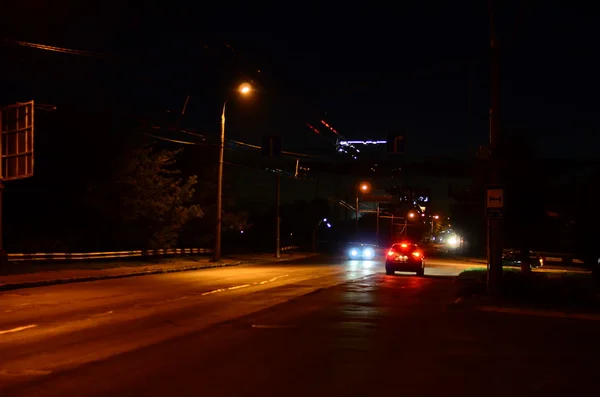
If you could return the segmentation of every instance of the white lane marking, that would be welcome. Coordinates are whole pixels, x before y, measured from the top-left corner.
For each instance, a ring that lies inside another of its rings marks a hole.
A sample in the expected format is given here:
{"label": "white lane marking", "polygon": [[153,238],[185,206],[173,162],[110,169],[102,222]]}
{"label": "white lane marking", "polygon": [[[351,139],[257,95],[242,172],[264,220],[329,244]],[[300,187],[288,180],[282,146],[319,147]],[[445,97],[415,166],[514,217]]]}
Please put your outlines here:
{"label": "white lane marking", "polygon": [[5,334],[17,332],[32,328],[37,327],[37,324],[32,324],[30,325],[24,326],[11,329],[7,330],[0,331],[0,335]]}
{"label": "white lane marking", "polygon": [[284,274],[286,275],[278,276],[274,277],[269,280],[264,281],[260,282],[256,282],[251,284],[247,284],[241,285],[225,288],[217,289],[210,291],[202,293],[201,296],[204,296],[220,292],[222,292],[230,290],[234,290],[247,287],[254,285],[262,285],[277,280],[277,279],[289,276],[289,274]]}
{"label": "white lane marking", "polygon": [[210,291],[200,294],[203,296],[212,294],[224,291],[227,289],[217,289],[215,290]]}
{"label": "white lane marking", "polygon": [[250,286],[252,284],[243,284],[245,285],[240,285],[232,287],[229,287],[228,290],[233,290],[246,287]]}

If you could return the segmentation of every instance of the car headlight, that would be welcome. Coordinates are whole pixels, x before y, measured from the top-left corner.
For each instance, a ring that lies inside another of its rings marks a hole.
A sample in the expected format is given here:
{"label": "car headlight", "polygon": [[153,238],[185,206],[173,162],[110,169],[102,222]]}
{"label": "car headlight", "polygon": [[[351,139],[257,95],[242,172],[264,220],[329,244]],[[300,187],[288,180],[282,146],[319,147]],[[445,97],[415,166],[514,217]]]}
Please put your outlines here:
{"label": "car headlight", "polygon": [[367,259],[372,259],[375,255],[375,251],[371,248],[365,248],[363,252],[363,256]]}
{"label": "car headlight", "polygon": [[355,257],[358,256],[358,250],[354,248],[349,251],[351,252],[349,252],[351,257]]}

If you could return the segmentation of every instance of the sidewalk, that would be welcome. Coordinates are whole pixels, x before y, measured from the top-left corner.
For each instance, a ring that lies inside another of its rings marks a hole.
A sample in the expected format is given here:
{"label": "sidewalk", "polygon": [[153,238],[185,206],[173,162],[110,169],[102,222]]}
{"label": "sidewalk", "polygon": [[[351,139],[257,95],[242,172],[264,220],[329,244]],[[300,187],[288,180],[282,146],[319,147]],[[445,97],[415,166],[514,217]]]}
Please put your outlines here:
{"label": "sidewalk", "polygon": [[137,261],[93,262],[84,262],[53,264],[11,264],[0,276],[0,291],[19,289],[68,283],[92,281],[148,275],[196,270],[219,267],[237,266],[242,264],[259,262],[270,263],[306,258],[315,254],[298,252],[290,253],[281,253],[280,259],[275,258],[273,254],[255,254],[235,255],[224,258],[218,263],[211,262],[210,257],[178,257],[149,262]]}

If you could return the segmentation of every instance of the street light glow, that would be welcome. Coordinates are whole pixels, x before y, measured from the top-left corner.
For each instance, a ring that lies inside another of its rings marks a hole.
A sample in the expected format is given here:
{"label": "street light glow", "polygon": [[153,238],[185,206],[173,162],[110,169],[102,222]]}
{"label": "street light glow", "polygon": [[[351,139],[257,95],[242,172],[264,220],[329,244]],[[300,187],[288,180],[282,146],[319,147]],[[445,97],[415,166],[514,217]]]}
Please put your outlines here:
{"label": "street light glow", "polygon": [[408,214],[409,218],[414,218],[415,216],[416,215],[412,212],[411,212]]}
{"label": "street light glow", "polygon": [[365,181],[366,182],[361,182],[359,186],[359,190],[363,193],[368,193],[371,191],[371,187],[370,183]]}
{"label": "street light glow", "polygon": [[248,83],[242,83],[239,87],[239,92],[242,94],[247,94],[251,92],[252,88],[250,84]]}

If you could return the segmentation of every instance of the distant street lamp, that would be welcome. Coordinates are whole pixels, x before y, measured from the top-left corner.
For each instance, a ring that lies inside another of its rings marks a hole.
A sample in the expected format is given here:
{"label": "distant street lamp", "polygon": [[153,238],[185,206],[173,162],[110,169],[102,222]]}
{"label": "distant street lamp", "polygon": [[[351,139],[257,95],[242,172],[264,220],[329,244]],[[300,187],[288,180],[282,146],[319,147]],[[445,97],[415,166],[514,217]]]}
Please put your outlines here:
{"label": "distant street lamp", "polygon": [[[216,216],[215,237],[213,257],[213,261],[216,262],[220,261],[221,257],[222,212],[222,195],[223,173],[224,150],[225,142],[225,115],[227,99],[223,103],[221,119],[221,131],[217,183],[217,201]],[[238,88],[238,92],[243,95],[248,95],[252,90],[251,84],[243,83]]]}
{"label": "distant street lamp", "polygon": [[326,223],[327,227],[330,228],[332,227],[330,223],[328,222],[327,218],[323,218],[317,223],[313,231],[313,235],[312,248],[313,252],[317,252],[317,235],[319,226],[323,223]]}
{"label": "distant street lamp", "polygon": [[431,223],[431,234],[433,237],[434,231],[435,220],[437,220],[439,219],[439,215],[434,215],[432,220]]}
{"label": "distant street lamp", "polygon": [[355,225],[356,233],[356,237],[358,237],[359,225],[359,193],[367,194],[371,191],[371,187],[370,183],[364,181],[360,183],[358,188],[356,192],[356,206],[355,210],[356,214]]}

